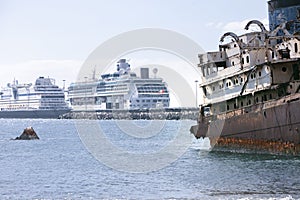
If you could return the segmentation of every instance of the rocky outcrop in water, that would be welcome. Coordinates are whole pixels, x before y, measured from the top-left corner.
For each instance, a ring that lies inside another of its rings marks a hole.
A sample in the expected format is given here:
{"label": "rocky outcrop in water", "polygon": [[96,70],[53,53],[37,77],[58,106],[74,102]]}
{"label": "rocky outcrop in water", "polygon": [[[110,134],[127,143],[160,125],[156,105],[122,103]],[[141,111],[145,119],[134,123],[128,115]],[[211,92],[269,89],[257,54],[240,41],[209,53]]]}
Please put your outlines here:
{"label": "rocky outcrop in water", "polygon": [[39,139],[39,138],[36,133],[32,127],[28,127],[26,128],[25,128],[23,132],[20,136],[15,138],[15,140],[30,140]]}

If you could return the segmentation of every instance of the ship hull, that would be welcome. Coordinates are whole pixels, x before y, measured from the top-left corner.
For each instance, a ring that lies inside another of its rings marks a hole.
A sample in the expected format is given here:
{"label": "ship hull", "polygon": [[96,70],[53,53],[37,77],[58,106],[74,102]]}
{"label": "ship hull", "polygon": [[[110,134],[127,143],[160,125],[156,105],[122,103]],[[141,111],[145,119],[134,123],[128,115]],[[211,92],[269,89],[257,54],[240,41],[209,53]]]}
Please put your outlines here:
{"label": "ship hull", "polygon": [[9,111],[0,111],[0,118],[20,118],[18,119],[25,118],[31,118],[50,119],[56,119],[63,115],[64,114],[70,111],[70,109],[65,109],[63,110],[27,110]]}
{"label": "ship hull", "polygon": [[202,137],[206,137],[210,138],[212,145],[234,147],[253,147],[258,149],[266,147],[266,148],[285,149],[284,147],[290,147],[299,152],[300,140],[300,102],[299,98],[295,98],[292,100],[288,100],[282,103],[282,100],[273,102],[274,106],[266,108],[264,104],[257,105],[252,107],[253,112],[245,110],[233,112],[229,115],[233,115],[223,120],[213,120],[212,116],[204,120],[199,119],[198,125],[191,128],[191,132],[198,138]]}

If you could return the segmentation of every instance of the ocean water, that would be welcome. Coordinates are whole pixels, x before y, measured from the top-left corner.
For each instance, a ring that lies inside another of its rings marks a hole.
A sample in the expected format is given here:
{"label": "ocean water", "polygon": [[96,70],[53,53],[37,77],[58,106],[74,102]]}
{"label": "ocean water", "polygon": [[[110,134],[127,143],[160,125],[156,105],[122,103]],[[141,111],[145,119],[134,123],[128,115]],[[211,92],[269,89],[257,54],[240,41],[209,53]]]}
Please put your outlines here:
{"label": "ocean water", "polygon": [[[189,134],[189,126],[195,122],[188,121],[160,121],[156,123],[152,121],[100,121],[78,120],[54,120],[0,119],[0,199],[300,199],[300,158],[296,157],[262,154],[223,152],[209,151],[206,141],[197,141]],[[33,126],[41,140],[23,141],[10,140],[20,135],[26,126]],[[100,139],[94,135],[101,132],[102,136]],[[98,130],[93,129],[94,124],[98,124]],[[108,149],[107,143],[111,145]]]}

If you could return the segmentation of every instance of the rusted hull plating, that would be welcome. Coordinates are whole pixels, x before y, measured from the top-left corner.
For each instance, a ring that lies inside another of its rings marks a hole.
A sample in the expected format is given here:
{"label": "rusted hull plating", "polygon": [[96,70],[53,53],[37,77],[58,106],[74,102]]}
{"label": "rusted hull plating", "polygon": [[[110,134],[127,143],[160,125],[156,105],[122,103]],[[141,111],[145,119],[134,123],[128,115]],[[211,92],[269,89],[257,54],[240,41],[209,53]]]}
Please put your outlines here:
{"label": "rusted hull plating", "polygon": [[[211,141],[212,146],[249,148],[254,149],[268,150],[272,152],[288,152],[294,154],[300,154],[300,98],[295,98],[291,101],[287,100],[286,102],[267,108],[261,108],[254,112],[248,112],[244,110],[242,112],[230,113],[231,117],[226,118],[225,120],[215,119],[211,116],[199,122],[198,125],[191,128],[191,132],[198,138],[203,137],[209,137]],[[265,105],[256,105],[262,107]]]}

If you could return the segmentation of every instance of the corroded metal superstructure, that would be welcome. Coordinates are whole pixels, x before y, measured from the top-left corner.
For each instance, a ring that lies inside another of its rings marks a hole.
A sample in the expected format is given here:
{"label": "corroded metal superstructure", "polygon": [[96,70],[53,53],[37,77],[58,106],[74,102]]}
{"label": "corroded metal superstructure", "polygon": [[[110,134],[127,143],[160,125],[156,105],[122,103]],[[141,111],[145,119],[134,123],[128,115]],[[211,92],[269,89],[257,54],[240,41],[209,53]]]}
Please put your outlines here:
{"label": "corroded metal superstructure", "polygon": [[[260,21],[252,20],[244,28],[248,30],[250,26],[258,26],[260,31],[247,33],[239,36],[231,32],[225,33],[220,40],[219,51],[199,54],[199,67],[202,71],[202,80],[199,85],[203,92],[204,102],[201,106],[198,121],[198,125],[191,128],[196,137],[209,137],[213,145],[235,147],[241,147],[298,153],[300,149],[300,38],[300,1],[293,1],[273,0],[268,2],[269,6],[270,26],[269,32]],[[226,38],[230,38],[231,42],[223,43]]]}

